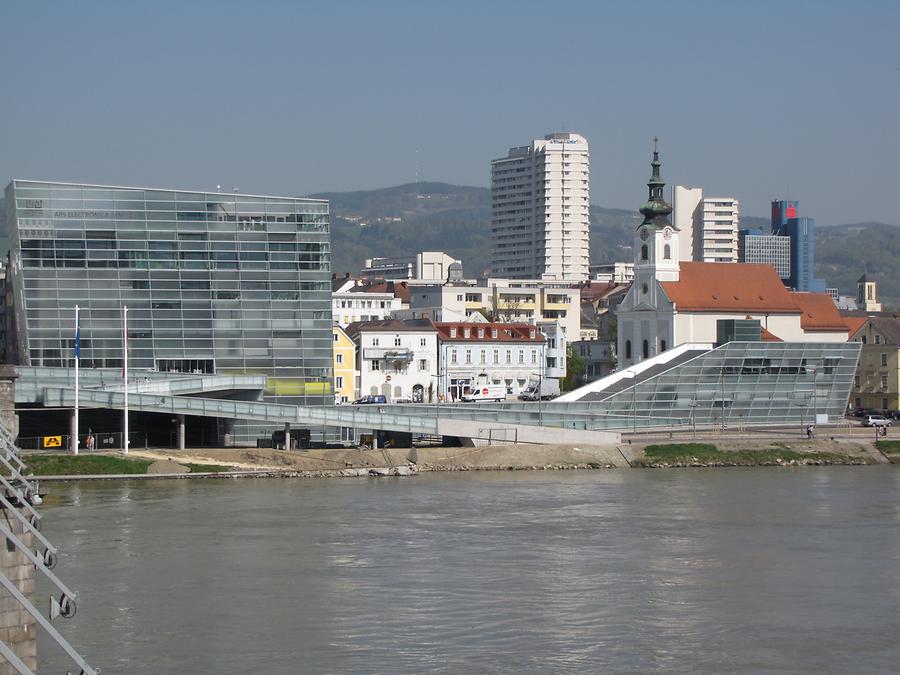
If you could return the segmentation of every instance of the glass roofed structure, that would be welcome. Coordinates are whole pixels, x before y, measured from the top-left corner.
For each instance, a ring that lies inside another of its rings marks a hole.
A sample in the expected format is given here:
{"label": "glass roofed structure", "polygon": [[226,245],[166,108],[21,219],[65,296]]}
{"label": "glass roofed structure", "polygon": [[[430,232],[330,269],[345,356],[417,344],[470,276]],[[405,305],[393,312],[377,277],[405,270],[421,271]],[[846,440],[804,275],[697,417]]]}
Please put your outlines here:
{"label": "glass roofed structure", "polygon": [[724,425],[734,427],[804,423],[839,419],[845,412],[861,346],[853,343],[798,343],[751,341],[732,341],[718,347],[687,345],[666,362],[629,368],[578,390],[546,408],[553,412],[589,412],[600,417],[595,426],[609,429],[628,428]]}

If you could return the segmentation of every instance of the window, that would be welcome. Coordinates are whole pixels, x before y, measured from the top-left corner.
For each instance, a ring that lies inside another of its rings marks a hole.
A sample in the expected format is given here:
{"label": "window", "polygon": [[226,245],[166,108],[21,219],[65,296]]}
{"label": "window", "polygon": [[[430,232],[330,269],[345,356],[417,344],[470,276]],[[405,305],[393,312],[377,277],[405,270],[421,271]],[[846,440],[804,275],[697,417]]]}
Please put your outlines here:
{"label": "window", "polygon": [[518,355],[518,364],[520,365],[524,364],[524,350],[520,349]]}
{"label": "window", "polygon": [[888,385],[888,376],[884,375],[880,377],[881,383],[881,388],[883,389],[887,389]]}
{"label": "window", "polygon": [[859,389],[860,385],[860,377],[861,376],[857,375],[854,378],[854,387],[855,389]]}
{"label": "window", "polygon": [[457,336],[457,329],[456,327],[452,327],[451,329],[450,327],[450,337],[452,338],[456,338]]}
{"label": "window", "polygon": [[631,342],[630,340],[626,340],[625,345],[625,358],[627,359],[631,359],[632,357],[632,353]]}
{"label": "window", "polygon": [[492,328],[491,331],[491,336],[494,340],[495,339],[498,337],[498,331],[496,328]]}
{"label": "window", "polygon": [[505,359],[505,363],[507,364],[511,364],[512,360],[512,351],[510,350],[506,350]]}
{"label": "window", "polygon": [[420,359],[419,362],[419,370],[422,371],[427,371],[428,369],[428,361],[425,359]]}
{"label": "window", "polygon": [[462,302],[464,297],[462,294],[458,294],[457,296],[457,300],[458,302]]}
{"label": "window", "polygon": [[427,338],[424,338],[424,337],[420,339],[420,346],[425,347],[427,344]]}
{"label": "window", "polygon": [[380,361],[378,360],[374,360],[372,361],[371,370],[374,371],[380,371]]}
{"label": "window", "polygon": [[338,343],[339,337],[337,333],[334,333],[333,336],[333,341]]}
{"label": "window", "polygon": [[862,334],[861,339],[862,344],[867,344],[867,336]]}
{"label": "window", "polygon": [[479,339],[483,339],[485,335],[485,332],[483,328],[478,328],[477,330],[477,334]]}
{"label": "window", "polygon": [[669,244],[664,245],[664,259],[668,260],[671,259],[671,249]]}
{"label": "window", "polygon": [[465,352],[465,363],[467,364],[471,364],[472,362],[472,353],[471,349],[466,349]]}
{"label": "window", "polygon": [[457,351],[456,349],[452,349],[451,351],[450,349],[450,360],[452,364],[457,364]]}
{"label": "window", "polygon": [[464,338],[468,338],[472,335],[471,334],[470,328],[466,327],[465,329],[464,327],[463,334]]}
{"label": "window", "polygon": [[882,353],[881,356],[881,366],[883,367],[887,366],[887,362],[888,354],[886,353]]}
{"label": "window", "polygon": [[342,376],[338,376],[336,377],[335,378],[335,389],[339,389],[343,388],[343,378]]}
{"label": "window", "polygon": [[372,339],[372,346],[379,346],[379,338],[376,337]]}
{"label": "window", "polygon": [[339,365],[344,363],[343,362],[343,354],[339,354],[341,353],[335,355],[335,363]]}
{"label": "window", "polygon": [[531,364],[536,366],[537,362],[537,350],[533,349],[532,348],[531,355]]}
{"label": "window", "polygon": [[486,363],[486,350],[481,348],[480,353],[480,364],[483,364],[482,365]]}
{"label": "window", "polygon": [[646,359],[647,358],[649,357],[649,344],[647,340],[644,340],[642,344],[642,358]]}
{"label": "window", "polygon": [[399,336],[395,336],[394,341],[394,346],[397,347],[401,346],[401,339]]}
{"label": "window", "polygon": [[886,398],[882,398],[882,408],[883,410],[887,410],[888,406],[888,399]]}
{"label": "window", "polygon": [[861,399],[860,397],[856,397],[855,400],[855,408],[861,408]]}
{"label": "window", "polygon": [[666,339],[662,339],[660,343],[660,351],[662,352],[666,351],[667,347]]}
{"label": "window", "polygon": [[641,248],[641,260],[643,261],[647,261],[648,259],[648,247],[645,243]]}
{"label": "window", "polygon": [[492,353],[492,360],[493,364],[499,364],[499,350],[495,349],[494,349]]}
{"label": "window", "polygon": [[877,334],[874,337],[874,343],[877,344],[881,344],[881,336]]}

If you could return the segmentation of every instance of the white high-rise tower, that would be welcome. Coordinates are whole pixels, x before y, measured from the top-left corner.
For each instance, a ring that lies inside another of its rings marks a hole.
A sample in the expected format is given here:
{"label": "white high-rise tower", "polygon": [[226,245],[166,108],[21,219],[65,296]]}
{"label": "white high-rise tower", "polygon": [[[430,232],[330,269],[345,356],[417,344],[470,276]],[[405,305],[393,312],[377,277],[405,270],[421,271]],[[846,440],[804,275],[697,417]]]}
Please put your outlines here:
{"label": "white high-rise tower", "polygon": [[492,275],[499,277],[531,279],[587,280],[589,273],[589,222],[590,186],[588,141],[582,136],[572,133],[554,133],[525,146],[510,149],[507,157],[493,160],[491,164],[492,192]]}

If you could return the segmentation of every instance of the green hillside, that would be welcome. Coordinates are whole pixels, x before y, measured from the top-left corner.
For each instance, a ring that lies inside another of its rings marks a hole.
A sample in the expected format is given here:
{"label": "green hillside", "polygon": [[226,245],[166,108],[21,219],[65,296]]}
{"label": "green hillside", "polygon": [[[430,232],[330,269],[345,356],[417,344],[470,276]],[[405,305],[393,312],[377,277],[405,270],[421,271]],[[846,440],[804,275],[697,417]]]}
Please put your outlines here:
{"label": "green hillside", "polygon": [[[477,276],[488,268],[490,260],[490,191],[486,188],[432,182],[408,184],[379,190],[323,193],[310,196],[331,201],[333,270],[337,272],[357,272],[367,257],[409,255],[425,250],[442,250],[462,260],[467,276]],[[855,295],[855,281],[866,271],[879,282],[879,294],[892,308],[900,305],[900,227],[889,224],[867,222],[857,224],[816,228],[816,275],[826,279],[830,287],[838,287],[842,294]],[[636,211],[591,206],[591,263],[595,264],[632,259],[632,232],[641,219]],[[742,226],[768,228],[768,219],[742,215]]]}

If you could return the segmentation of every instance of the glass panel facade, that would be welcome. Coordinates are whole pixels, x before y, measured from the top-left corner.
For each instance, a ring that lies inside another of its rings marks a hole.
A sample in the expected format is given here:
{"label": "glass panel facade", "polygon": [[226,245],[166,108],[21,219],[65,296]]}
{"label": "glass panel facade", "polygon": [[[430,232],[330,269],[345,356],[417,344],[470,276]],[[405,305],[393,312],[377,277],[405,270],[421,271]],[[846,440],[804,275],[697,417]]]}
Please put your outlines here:
{"label": "glass panel facade", "polygon": [[[128,305],[129,364],[137,376],[140,369],[183,370],[232,374],[247,373],[268,375],[267,402],[317,406],[333,404],[332,382],[329,205],[325,201],[294,198],[75,185],[16,180],[6,188],[5,203],[12,258],[10,273],[15,311],[14,359],[23,366],[73,366],[74,305],[81,307],[81,367],[118,368],[122,366],[121,307]],[[231,433],[235,443],[250,444],[271,431],[271,425],[222,421],[220,433]]]}
{"label": "glass panel facade", "polygon": [[757,425],[774,425],[813,422],[817,415],[827,414],[832,422],[839,420],[845,412],[859,357],[860,343],[735,342],[730,342],[666,371],[643,379],[638,373],[635,383],[600,401],[550,404],[544,409],[562,413],[585,413],[598,416],[594,428],[621,429],[659,426],[726,425],[730,428]]}

